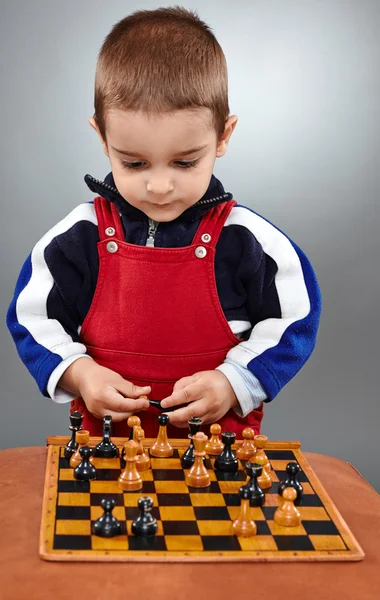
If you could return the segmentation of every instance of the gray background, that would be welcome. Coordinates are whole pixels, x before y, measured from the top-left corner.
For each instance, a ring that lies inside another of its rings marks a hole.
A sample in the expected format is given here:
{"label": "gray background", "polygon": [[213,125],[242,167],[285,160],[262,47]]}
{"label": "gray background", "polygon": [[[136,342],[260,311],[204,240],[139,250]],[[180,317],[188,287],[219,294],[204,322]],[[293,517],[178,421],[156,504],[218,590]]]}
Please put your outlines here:
{"label": "gray background", "polygon": [[[266,410],[263,432],[273,439],[300,439],[303,449],[336,456],[352,463],[380,491],[379,396],[378,392],[379,346],[379,144],[379,45],[380,1],[311,0],[209,1],[181,3],[199,11],[200,17],[212,26],[226,54],[229,70],[231,111],[240,117],[226,157],[217,161],[215,173],[238,201],[251,207],[281,228],[304,249],[314,265],[322,288],[324,309],[316,351],[306,366]],[[85,172],[102,179],[108,171],[108,163],[87,120],[92,114],[93,82],[97,52],[112,25],[134,9],[160,7],[158,2],[102,1],[2,0],[0,24],[1,98],[1,278],[1,374],[0,447],[43,445],[47,435],[68,433],[68,407],[55,405],[39,394],[36,385],[20,361],[3,321],[22,263],[38,239],[76,205],[93,197],[83,182]]]}

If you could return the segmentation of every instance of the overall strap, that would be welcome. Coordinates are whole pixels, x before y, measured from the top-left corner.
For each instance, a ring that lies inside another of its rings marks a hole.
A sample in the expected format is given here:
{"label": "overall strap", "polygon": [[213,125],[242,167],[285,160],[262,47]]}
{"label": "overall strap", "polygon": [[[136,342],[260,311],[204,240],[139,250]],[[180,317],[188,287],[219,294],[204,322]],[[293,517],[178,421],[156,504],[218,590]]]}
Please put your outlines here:
{"label": "overall strap", "polygon": [[98,222],[99,237],[100,241],[112,238],[120,241],[124,241],[124,233],[120,217],[117,209],[115,205],[104,198],[99,196],[94,199],[94,204]]}
{"label": "overall strap", "polygon": [[234,200],[231,200],[214,207],[204,215],[196,232],[193,239],[193,244],[200,244],[207,243],[208,246],[215,248],[221,232],[226,221],[232,209],[238,203]]}

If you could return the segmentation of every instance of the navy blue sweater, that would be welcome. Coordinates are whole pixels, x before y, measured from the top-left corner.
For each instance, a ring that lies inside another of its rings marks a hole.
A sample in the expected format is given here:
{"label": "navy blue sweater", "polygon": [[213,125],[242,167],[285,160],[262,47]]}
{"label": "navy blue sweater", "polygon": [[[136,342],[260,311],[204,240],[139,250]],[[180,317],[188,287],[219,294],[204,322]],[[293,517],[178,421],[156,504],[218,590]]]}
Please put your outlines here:
{"label": "navy blue sweater", "polygon": [[[238,414],[244,416],[265,401],[271,401],[308,359],[315,345],[321,307],[320,291],[312,267],[303,252],[276,227],[248,208],[236,204],[225,224],[216,247],[215,270],[217,288],[222,309],[233,333],[244,340],[229,351],[224,362],[218,367],[228,378],[239,400]],[[68,402],[73,396],[56,385],[64,370],[76,359],[87,354],[80,338],[80,328],[89,310],[97,283],[98,265],[97,244],[99,240],[97,221],[93,201],[77,207],[38,242],[25,262],[20,274],[13,299],[7,314],[7,323],[21,358],[36,381],[42,393],[58,402]],[[190,244],[203,215],[212,207],[232,199],[232,194],[226,193],[220,181],[214,175],[203,198],[173,221],[158,224],[154,239],[155,247],[182,247]],[[127,243],[146,246],[149,222],[146,215],[128,203],[119,193],[110,172],[103,183],[88,175],[84,178],[91,191],[115,204],[121,217]]]}

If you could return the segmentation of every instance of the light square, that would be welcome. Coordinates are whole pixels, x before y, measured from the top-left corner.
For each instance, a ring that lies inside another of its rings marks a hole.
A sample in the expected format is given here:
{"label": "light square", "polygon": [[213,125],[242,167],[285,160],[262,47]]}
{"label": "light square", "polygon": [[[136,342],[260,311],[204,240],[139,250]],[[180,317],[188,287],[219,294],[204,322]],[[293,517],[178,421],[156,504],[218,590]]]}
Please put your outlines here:
{"label": "light square", "polygon": [[107,550],[111,551],[120,550],[129,550],[128,538],[126,535],[122,535],[111,538],[104,538],[97,536],[92,535],[91,538],[92,550]]}
{"label": "light square", "polygon": [[324,520],[329,521],[330,519],[327,513],[323,507],[305,507],[299,506],[297,507],[301,515],[301,520],[313,520],[317,521]]}
{"label": "light square", "polygon": [[108,458],[93,457],[91,460],[92,465],[97,469],[120,469],[120,459],[118,458]]}
{"label": "light square", "polygon": [[225,494],[231,493],[235,493],[237,494],[240,488],[246,482],[240,481],[219,481],[219,487],[222,493]]}
{"label": "light square", "polygon": [[274,539],[269,535],[257,535],[255,536],[243,538],[244,537],[238,537],[239,542],[241,547],[243,551],[277,551],[277,546]]}
{"label": "light square", "polygon": [[73,481],[75,480],[74,475],[74,469],[70,469],[61,469],[59,475],[59,480],[62,481]]}
{"label": "light square", "polygon": [[[250,508],[251,514],[251,518],[255,521],[265,521],[265,517],[260,507],[252,507]],[[231,520],[235,520],[238,518],[240,511],[240,507],[238,506],[231,506],[227,507]]]}
{"label": "light square", "polygon": [[161,480],[163,481],[155,481],[155,487],[156,493],[184,494],[188,494],[188,487],[184,481],[167,481]]}
{"label": "light square", "polygon": [[191,493],[190,495],[191,501],[193,506],[197,507],[208,506],[225,506],[225,502],[224,498],[221,494],[203,493]]}
{"label": "light square", "polygon": [[203,545],[200,536],[195,535],[189,536],[176,536],[166,535],[165,538],[166,546],[168,551],[182,551],[186,552],[195,551],[203,551]]}
{"label": "light square", "polygon": [[228,521],[222,520],[223,521],[213,520],[199,520],[197,524],[200,534],[207,536],[233,535],[232,521]]}
{"label": "light square", "polygon": [[286,527],[279,525],[273,521],[267,521],[270,530],[273,535],[307,535],[307,533],[302,525],[302,524],[298,526],[294,527]]}
{"label": "light square", "polygon": [[196,518],[193,507],[189,506],[160,506],[159,510],[162,521],[196,521]]}
{"label": "light square", "polygon": [[91,522],[88,520],[56,520],[56,535],[91,535]]}
{"label": "light square", "polygon": [[58,495],[58,506],[90,506],[90,493],[78,493],[60,492]]}
{"label": "light square", "polygon": [[151,469],[164,470],[182,470],[180,459],[174,458],[157,458],[151,457]]}
{"label": "light square", "polygon": [[118,494],[123,493],[117,481],[91,480],[90,483],[90,489],[91,493],[102,493],[106,494],[109,493]]}
{"label": "light square", "polygon": [[336,535],[309,535],[310,540],[312,543],[315,549],[320,551],[324,550],[328,551],[333,550],[346,550],[345,544],[340,536]]}

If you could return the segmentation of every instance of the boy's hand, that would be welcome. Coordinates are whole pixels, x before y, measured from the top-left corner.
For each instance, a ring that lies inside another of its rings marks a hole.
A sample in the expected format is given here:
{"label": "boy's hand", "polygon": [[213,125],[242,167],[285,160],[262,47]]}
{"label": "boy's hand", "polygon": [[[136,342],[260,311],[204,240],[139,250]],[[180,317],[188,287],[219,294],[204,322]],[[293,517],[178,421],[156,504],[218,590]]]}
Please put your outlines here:
{"label": "boy's hand", "polygon": [[161,403],[162,408],[174,407],[174,406],[187,404],[187,406],[169,413],[170,423],[178,427],[188,427],[188,420],[193,417],[199,417],[205,423],[212,423],[216,422],[223,416],[234,406],[239,404],[233,389],[226,376],[221,372],[217,370],[211,370],[196,373],[192,376],[185,377],[177,381],[174,386],[172,395],[162,400]]}
{"label": "boy's hand", "polygon": [[140,411],[148,409],[150,405],[148,400],[139,398],[139,396],[149,394],[151,390],[149,386],[139,387],[126,380],[122,376],[108,368],[99,365],[91,359],[85,358],[76,361],[67,369],[60,380],[59,385],[82,397],[88,410],[96,417],[101,418],[109,414],[114,422],[121,421]]}

